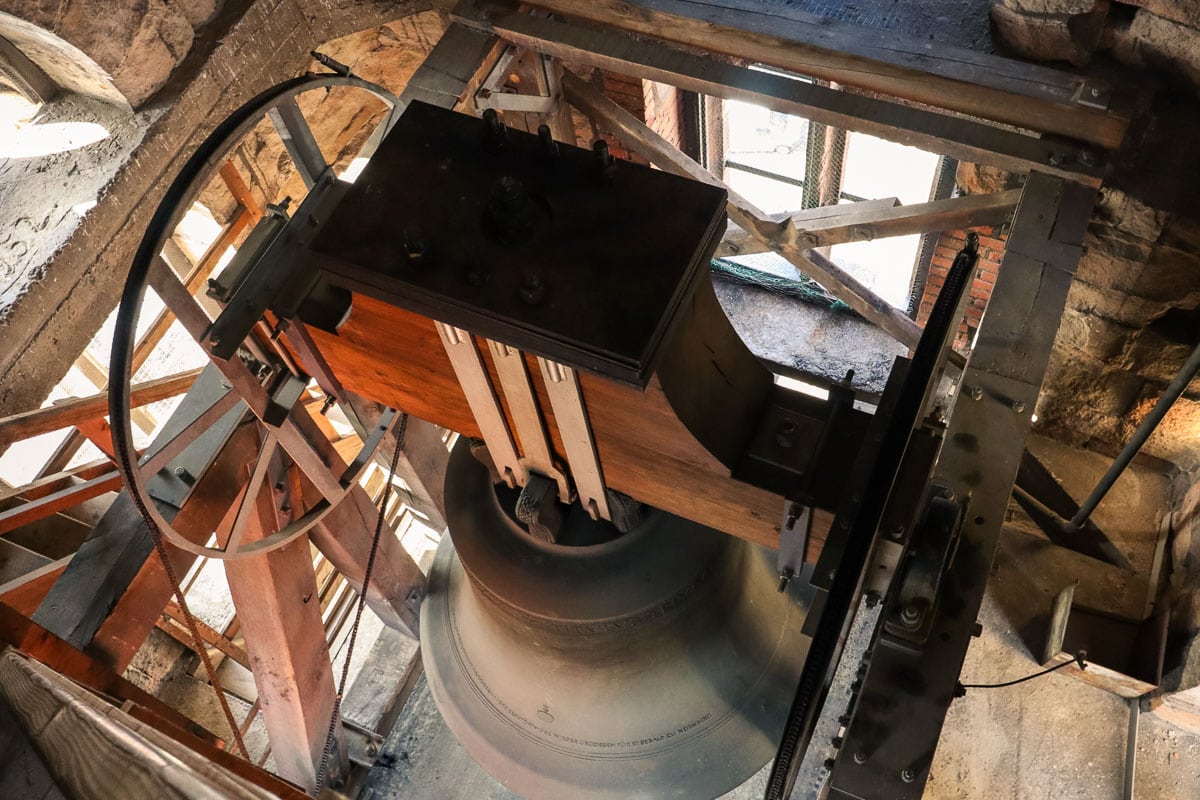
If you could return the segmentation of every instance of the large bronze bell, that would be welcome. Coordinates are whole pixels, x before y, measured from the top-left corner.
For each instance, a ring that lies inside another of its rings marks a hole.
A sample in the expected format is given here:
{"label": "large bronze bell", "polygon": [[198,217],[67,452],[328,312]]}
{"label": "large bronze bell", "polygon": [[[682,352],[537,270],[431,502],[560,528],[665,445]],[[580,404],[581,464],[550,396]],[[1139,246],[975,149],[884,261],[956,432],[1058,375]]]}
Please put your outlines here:
{"label": "large bronze bell", "polygon": [[772,554],[750,544],[654,509],[623,537],[609,524],[593,522],[576,506],[566,518],[559,545],[534,540],[510,514],[516,494],[492,483],[487,470],[460,444],[450,458],[445,494],[449,535],[439,546],[421,616],[422,652],[430,689],[445,721],[471,756],[506,787],[529,798],[685,798],[689,800],[717,797],[744,782],[772,758],[807,649],[801,629],[807,608],[794,592],[777,593]]}

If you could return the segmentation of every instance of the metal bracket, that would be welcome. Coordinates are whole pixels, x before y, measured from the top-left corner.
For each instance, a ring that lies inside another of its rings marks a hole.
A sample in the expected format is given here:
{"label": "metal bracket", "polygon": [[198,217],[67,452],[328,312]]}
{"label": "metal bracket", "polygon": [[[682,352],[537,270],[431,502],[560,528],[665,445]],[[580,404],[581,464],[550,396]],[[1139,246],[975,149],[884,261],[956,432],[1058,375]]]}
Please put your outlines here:
{"label": "metal bracket", "polygon": [[541,114],[554,113],[560,106],[562,94],[558,73],[552,55],[536,54],[547,92],[547,96],[522,94],[504,91],[504,86],[508,79],[511,67],[526,51],[515,46],[508,46],[501,54],[476,93],[474,99],[476,109],[481,112],[489,108],[497,110]]}
{"label": "metal bracket", "polygon": [[486,444],[500,476],[510,488],[526,485],[526,471],[519,458],[503,412],[472,335],[468,331],[440,322],[434,323]]}
{"label": "metal bracket", "polygon": [[343,739],[348,758],[352,763],[368,768],[374,765],[383,748],[384,737],[377,732],[342,717]]}
{"label": "metal bracket", "polygon": [[777,566],[780,578],[779,591],[784,591],[789,581],[799,574],[804,564],[804,557],[807,547],[811,523],[812,507],[787,500],[785,507],[781,531],[780,546],[777,557]]}
{"label": "metal bracket", "polygon": [[949,490],[935,490],[935,495],[931,498],[923,521],[911,538],[908,554],[892,615],[884,620],[885,629],[890,636],[920,647],[928,640],[932,619],[943,578],[956,550],[963,514],[963,507]]}
{"label": "metal bracket", "polygon": [[611,520],[606,488],[582,396],[576,370],[563,364],[538,357],[538,363],[544,379],[554,415],[562,438],[566,455],[576,486],[581,504],[593,519]]}

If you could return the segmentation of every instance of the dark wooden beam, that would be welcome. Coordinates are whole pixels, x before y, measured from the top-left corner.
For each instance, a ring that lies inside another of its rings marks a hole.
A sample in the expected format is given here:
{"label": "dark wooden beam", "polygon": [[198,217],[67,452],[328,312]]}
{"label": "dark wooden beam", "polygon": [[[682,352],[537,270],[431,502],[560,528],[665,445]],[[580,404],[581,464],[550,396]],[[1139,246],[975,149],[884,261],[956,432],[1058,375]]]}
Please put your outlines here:
{"label": "dark wooden beam", "polygon": [[748,0],[529,0],[528,6],[750,62],[758,62],[816,78],[1035,131],[1077,139],[1111,149],[1120,144],[1129,122],[1129,114],[1103,108],[1095,97],[1107,97],[1114,89],[1109,83],[969,49],[915,40],[898,33],[807,14],[781,4],[765,4]]}

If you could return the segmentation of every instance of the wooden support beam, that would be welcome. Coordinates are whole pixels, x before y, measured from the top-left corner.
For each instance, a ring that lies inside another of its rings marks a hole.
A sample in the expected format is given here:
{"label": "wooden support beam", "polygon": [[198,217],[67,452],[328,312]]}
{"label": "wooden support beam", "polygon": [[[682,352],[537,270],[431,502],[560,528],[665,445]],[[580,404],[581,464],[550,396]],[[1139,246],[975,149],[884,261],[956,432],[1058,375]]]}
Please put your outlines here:
{"label": "wooden support beam", "polygon": [[[101,392],[87,397],[62,400],[48,406],[19,413],[0,419],[0,447],[45,433],[99,419],[108,415],[108,392]],[[152,403],[182,394],[190,388],[201,370],[194,369],[173,375],[143,382],[132,387],[131,401],[135,407]]]}
{"label": "wooden support beam", "polygon": [[794,265],[801,272],[815,280],[834,296],[909,348],[915,348],[922,330],[914,321],[879,297],[853,277],[823,257],[800,245],[795,228],[789,223],[776,222],[730,189],[714,176],[631,114],[598,92],[585,81],[569,71],[565,71],[563,77],[564,93],[569,102],[595,121],[621,138],[626,145],[663,169],[724,188],[729,192],[728,215],[736,224]]}
{"label": "wooden support beam", "polygon": [[68,556],[45,565],[9,582],[0,585],[0,603],[9,607],[25,618],[31,618],[51,588],[66,568],[72,557]]}
{"label": "wooden support beam", "polygon": [[0,513],[0,534],[6,533],[29,523],[60,512],[108,492],[121,490],[124,482],[117,471],[111,470],[96,477],[79,484],[61,489]]}
{"label": "wooden support beam", "polygon": [[[249,670],[251,669],[250,659],[245,649],[205,623],[199,618],[195,619],[197,629],[204,643]],[[167,633],[191,650],[195,646],[181,610],[175,601],[167,603],[157,627]]]}
{"label": "wooden support beam", "polygon": [[[80,648],[87,646],[104,620],[125,591],[153,549],[145,524],[126,492],[121,492],[101,519],[92,534],[80,547],[63,576],[55,585],[35,614],[38,623]],[[170,497],[173,502],[160,501],[159,511],[170,521],[178,514],[178,508],[200,485],[215,457],[240,422],[236,408],[206,431],[166,468],[150,481],[151,489],[160,498]],[[168,441],[225,393],[219,372],[210,365],[197,379],[176,411],[163,427],[156,441]],[[196,482],[191,484],[174,474],[175,467],[181,468]],[[153,621],[161,609],[161,605],[154,610]]]}
{"label": "wooden support beam", "polygon": [[[336,688],[322,619],[310,545],[303,536],[282,547],[252,558],[228,561],[225,570],[247,648],[276,767],[280,775],[307,790],[314,789],[333,712]],[[263,538],[276,522],[271,486],[262,487],[243,541],[250,543]],[[340,758],[336,755],[329,759],[330,777],[339,773]]]}
{"label": "wooden support beam", "polygon": [[72,469],[42,477],[22,486],[0,490],[0,506],[10,500],[17,499],[26,501],[35,500],[50,494],[75,485],[77,481],[86,481],[113,471],[111,461],[104,457]]}
{"label": "wooden support beam", "polygon": [[1074,74],[967,49],[917,40],[889,31],[807,14],[781,4],[765,4],[751,0],[528,0],[528,6],[750,62],[756,62],[829,81],[1035,131],[1077,139],[1111,149],[1119,145],[1129,124],[1129,113],[1100,107],[1090,92],[1105,97],[1112,93],[1112,85]]}
{"label": "wooden support beam", "polygon": [[[88,650],[120,671],[127,667],[172,597],[172,587],[157,556],[150,554],[135,565],[136,573],[131,577],[116,575],[117,565],[110,566],[111,581],[115,584],[124,579],[126,583],[109,611],[103,615],[95,611],[87,616],[87,626],[80,628],[80,640],[89,641]],[[253,424],[241,425],[230,437],[228,443],[197,483],[189,501],[173,520],[175,529],[196,542],[206,542],[228,510],[234,493],[232,488],[244,482],[246,465],[252,463],[257,454],[257,438]],[[195,562],[197,556],[177,548],[169,548],[171,563],[177,575],[183,576]]]}
{"label": "wooden support beam", "polygon": [[[800,212],[790,217],[800,245],[812,248],[912,234],[954,230],[982,225],[997,225],[1009,220],[1021,193],[1018,189],[993,194],[973,195],[889,208],[869,207],[870,202],[828,206],[811,210],[822,213]],[[718,247],[715,256],[721,258],[767,252],[771,248],[741,228],[730,228]]]}
{"label": "wooden support beam", "polygon": [[1105,171],[1105,156],[1092,147],[1052,138],[1041,138],[987,123],[883,99],[851,93],[678,50],[612,31],[584,28],[570,23],[500,10],[487,14],[466,2],[455,11],[466,21],[516,44],[556,56],[567,63],[591,66],[676,86],[710,96],[746,101],[843,129],[857,131],[940,154],[1015,171],[1037,169],[1098,186]]}
{"label": "wooden support beam", "polygon": [[[424,594],[425,578],[417,565],[404,549],[392,526],[384,522],[371,580],[366,595],[368,604],[384,623],[417,638],[419,626],[419,606]],[[361,595],[363,588],[363,579],[379,511],[364,490],[356,486],[342,502],[335,508],[310,533],[313,543],[329,561]]]}

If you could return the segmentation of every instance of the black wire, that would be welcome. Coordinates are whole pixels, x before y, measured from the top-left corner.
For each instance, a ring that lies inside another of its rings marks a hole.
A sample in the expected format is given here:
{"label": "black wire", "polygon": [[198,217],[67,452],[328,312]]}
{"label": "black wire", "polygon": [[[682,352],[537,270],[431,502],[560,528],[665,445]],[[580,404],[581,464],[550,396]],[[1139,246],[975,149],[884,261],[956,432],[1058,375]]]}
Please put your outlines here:
{"label": "black wire", "polygon": [[967,689],[981,689],[1002,688],[1022,683],[1046,675],[1070,665],[1075,664],[1082,670],[1086,669],[1087,665],[1085,661],[1086,651],[1080,651],[1072,660],[1063,662],[1054,666],[1023,677],[1002,683],[988,684],[957,684],[962,693]]}

